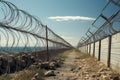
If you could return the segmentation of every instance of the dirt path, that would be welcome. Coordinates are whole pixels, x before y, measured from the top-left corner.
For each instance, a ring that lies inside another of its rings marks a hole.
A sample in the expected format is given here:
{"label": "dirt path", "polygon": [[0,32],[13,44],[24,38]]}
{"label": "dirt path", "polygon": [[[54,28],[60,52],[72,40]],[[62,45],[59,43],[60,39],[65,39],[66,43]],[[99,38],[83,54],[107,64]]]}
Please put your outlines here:
{"label": "dirt path", "polygon": [[68,57],[65,59],[64,63],[61,67],[56,70],[55,71],[56,76],[52,77],[48,77],[44,80],[77,80],[76,73],[73,73],[73,71],[76,67],[75,61],[76,61],[75,57],[76,59],[77,55],[75,52],[76,51],[71,51],[73,52],[69,53]]}

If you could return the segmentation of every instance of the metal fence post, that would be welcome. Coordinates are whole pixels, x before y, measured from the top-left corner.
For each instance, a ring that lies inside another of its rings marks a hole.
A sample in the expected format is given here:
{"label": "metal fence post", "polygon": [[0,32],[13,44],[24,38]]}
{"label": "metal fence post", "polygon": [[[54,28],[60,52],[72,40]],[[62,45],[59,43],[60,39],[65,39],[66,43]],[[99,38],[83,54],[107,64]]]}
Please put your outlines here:
{"label": "metal fence post", "polygon": [[88,53],[88,44],[86,44],[86,53]]}
{"label": "metal fence post", "polygon": [[101,40],[99,40],[99,45],[98,56],[98,61],[100,61],[100,57],[101,51]]}
{"label": "metal fence post", "polygon": [[49,61],[49,55],[48,42],[48,30],[46,25],[46,50],[47,48],[46,53],[47,57],[46,55],[47,61]]}
{"label": "metal fence post", "polygon": [[107,66],[110,67],[111,54],[111,45],[112,37],[111,34],[108,38],[108,57],[107,62]]}
{"label": "metal fence post", "polygon": [[91,42],[89,45],[89,56],[91,52]]}
{"label": "metal fence post", "polygon": [[88,53],[88,52],[89,48],[88,50],[89,45],[87,43],[87,55]]}

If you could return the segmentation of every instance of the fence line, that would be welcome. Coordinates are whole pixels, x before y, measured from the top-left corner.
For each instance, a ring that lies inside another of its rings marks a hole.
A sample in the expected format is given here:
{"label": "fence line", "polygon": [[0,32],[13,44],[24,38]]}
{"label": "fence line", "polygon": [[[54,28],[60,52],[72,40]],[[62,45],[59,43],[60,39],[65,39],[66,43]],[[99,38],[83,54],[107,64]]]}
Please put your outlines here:
{"label": "fence line", "polygon": [[[95,42],[95,49],[93,48],[92,47],[94,43],[91,43],[85,46],[80,47],[79,50],[82,50],[80,51],[87,53],[96,58],[100,61],[104,63],[105,65],[106,63],[106,66],[110,67],[114,69],[115,69],[115,70],[120,72],[119,69],[120,71],[120,62],[119,64],[120,60],[120,52],[119,54],[120,50],[120,32],[118,33],[117,33],[104,39],[98,40],[100,41]],[[87,52],[85,52],[85,47],[88,46],[88,48]],[[95,56],[93,56],[93,51],[95,51]],[[91,53],[89,53],[89,48],[91,51]],[[91,44],[91,49],[90,47]]]}
{"label": "fence line", "polygon": [[[83,52],[84,52],[91,55],[92,56],[98,59],[98,61],[104,62],[103,63],[107,66],[112,68],[120,73],[120,52],[119,54],[120,50],[120,1],[116,2],[118,1],[113,0],[109,0],[109,1],[103,9],[100,14],[93,23],[93,27],[88,29],[88,31],[86,33],[86,37],[82,37],[78,44],[77,48]],[[108,15],[104,13],[107,12],[108,7],[111,6],[111,4],[113,8],[114,6],[116,11],[112,13],[112,12]]]}
{"label": "fence line", "polygon": [[[44,46],[44,50],[48,49],[47,47],[48,45],[49,49],[57,49],[66,48],[71,48],[72,46],[66,41],[58,35],[53,32],[52,30],[47,27],[47,25],[43,25],[41,21],[36,17],[23,10],[19,9],[13,4],[10,2],[2,0],[0,0],[0,7],[1,5],[0,12],[0,41],[1,49],[0,47],[1,52],[14,53],[13,49],[16,47],[20,47],[24,49],[20,49],[19,51],[26,52],[37,51],[43,48]],[[35,49],[29,49],[29,47],[33,47]],[[7,47],[6,49],[4,48]],[[27,50],[28,49],[30,50]]]}

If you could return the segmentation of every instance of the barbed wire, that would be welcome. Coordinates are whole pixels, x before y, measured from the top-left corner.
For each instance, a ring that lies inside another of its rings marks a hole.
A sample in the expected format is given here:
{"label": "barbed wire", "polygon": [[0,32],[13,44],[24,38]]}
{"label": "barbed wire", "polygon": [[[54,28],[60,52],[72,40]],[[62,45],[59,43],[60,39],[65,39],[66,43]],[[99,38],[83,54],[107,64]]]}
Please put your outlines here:
{"label": "barbed wire", "polygon": [[[62,38],[56,34],[50,29],[45,25],[43,25],[41,21],[36,17],[23,10],[19,9],[13,4],[10,2],[4,0],[0,0],[0,14],[1,12],[0,19],[0,48],[1,52],[13,53],[12,49],[14,49],[20,47],[22,48],[18,50],[21,51],[36,51],[41,49],[41,47],[45,47],[46,45],[46,40],[48,40],[49,46],[50,47],[54,49],[55,48],[68,48],[72,47],[69,43]],[[48,34],[48,39],[46,39],[46,28],[47,28]],[[32,47],[34,48],[34,50],[29,48]]]}
{"label": "barbed wire", "polygon": [[[86,38],[85,36],[81,38],[81,39],[78,43],[77,48],[81,47],[87,44],[92,43],[107,37],[116,33],[120,31],[120,25],[119,27],[120,23],[120,0],[116,1],[117,0],[109,0],[109,1],[102,10],[100,14],[93,23],[92,22],[93,27],[88,29],[86,33]],[[116,9],[116,13],[112,14],[111,15],[110,17],[106,17],[106,16],[104,12],[106,9],[110,4],[114,4],[114,6],[115,6],[119,9]],[[95,25],[98,24],[97,21],[100,23],[101,22],[103,23],[99,26]],[[90,30],[92,29],[95,28],[94,30],[97,30],[95,31]]]}

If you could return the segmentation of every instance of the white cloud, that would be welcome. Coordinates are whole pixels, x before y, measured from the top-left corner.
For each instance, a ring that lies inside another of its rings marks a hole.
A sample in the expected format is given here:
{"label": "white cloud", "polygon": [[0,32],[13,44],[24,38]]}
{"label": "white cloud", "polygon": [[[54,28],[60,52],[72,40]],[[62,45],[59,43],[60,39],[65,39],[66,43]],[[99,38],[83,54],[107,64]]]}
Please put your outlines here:
{"label": "white cloud", "polygon": [[77,20],[84,21],[95,20],[95,18],[90,17],[78,16],[50,16],[52,17],[48,17],[48,19],[59,21],[68,21],[72,20],[73,21]]}

